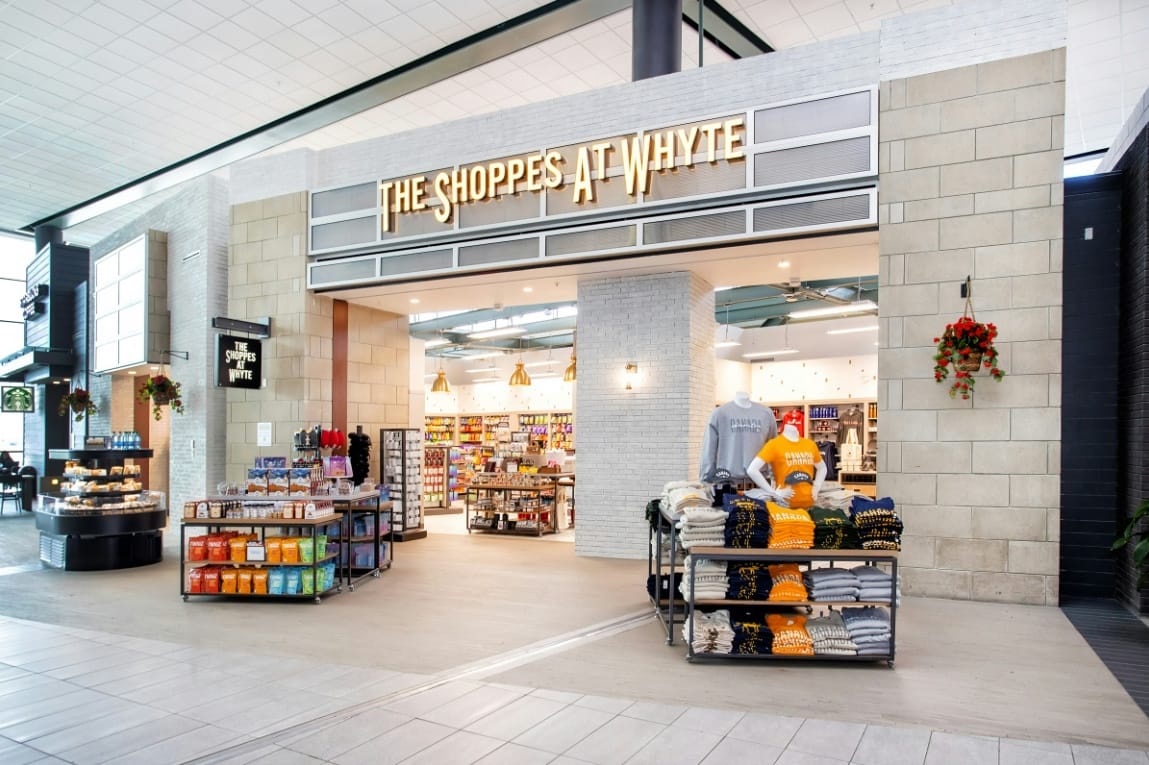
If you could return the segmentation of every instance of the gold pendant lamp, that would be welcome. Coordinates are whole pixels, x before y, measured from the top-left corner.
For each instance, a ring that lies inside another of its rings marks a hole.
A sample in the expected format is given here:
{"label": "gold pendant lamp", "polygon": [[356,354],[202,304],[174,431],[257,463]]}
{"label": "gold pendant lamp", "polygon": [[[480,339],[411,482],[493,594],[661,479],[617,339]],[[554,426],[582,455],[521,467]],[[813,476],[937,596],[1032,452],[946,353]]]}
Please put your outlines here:
{"label": "gold pendant lamp", "polygon": [[436,393],[450,393],[449,383],[446,377],[445,372],[441,367],[438,371],[437,376],[431,387],[431,392]]}
{"label": "gold pendant lamp", "polygon": [[515,368],[511,376],[508,384],[511,386],[529,386],[532,384],[531,379],[525,370],[521,354],[522,350],[522,343],[520,339],[519,344],[520,355]]}
{"label": "gold pendant lamp", "polygon": [[577,378],[576,369],[576,363],[575,340],[578,335],[572,335],[572,347],[571,362],[565,370],[563,376],[563,382],[575,382]]}

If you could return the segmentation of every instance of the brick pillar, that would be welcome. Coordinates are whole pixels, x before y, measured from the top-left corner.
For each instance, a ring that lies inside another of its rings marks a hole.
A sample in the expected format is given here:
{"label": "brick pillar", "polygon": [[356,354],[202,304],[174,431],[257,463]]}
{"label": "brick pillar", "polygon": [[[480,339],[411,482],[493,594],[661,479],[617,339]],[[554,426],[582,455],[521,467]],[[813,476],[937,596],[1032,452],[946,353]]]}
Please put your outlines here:
{"label": "brick pillar", "polygon": [[[646,554],[647,536],[643,511],[648,499],[659,495],[666,481],[696,479],[702,435],[714,403],[714,299],[712,286],[690,273],[671,273],[648,276],[586,280],[579,283],[578,376],[576,395],[577,439],[577,554],[638,559]],[[638,364],[632,390],[626,390],[626,363]]]}

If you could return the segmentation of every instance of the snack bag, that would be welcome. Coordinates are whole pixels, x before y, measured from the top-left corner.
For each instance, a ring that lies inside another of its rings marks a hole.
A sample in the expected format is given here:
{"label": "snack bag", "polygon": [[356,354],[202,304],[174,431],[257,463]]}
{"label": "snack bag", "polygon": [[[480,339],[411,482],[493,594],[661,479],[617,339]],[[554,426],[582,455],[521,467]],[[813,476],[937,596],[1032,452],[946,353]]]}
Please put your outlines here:
{"label": "snack bag", "polygon": [[208,560],[214,562],[225,562],[229,560],[230,553],[229,548],[229,537],[222,535],[210,535],[207,539]]}
{"label": "snack bag", "polygon": [[259,595],[268,595],[269,572],[265,569],[255,569],[252,575],[252,589],[254,594]]}
{"label": "snack bag", "polygon": [[285,574],[284,569],[276,568],[267,572],[268,582],[268,593],[272,595],[280,595],[284,594],[285,584]]}
{"label": "snack bag", "polygon": [[317,535],[315,545],[315,551],[316,561],[326,556],[326,552],[328,541],[328,536],[324,534]]}
{"label": "snack bag", "polygon": [[220,592],[220,569],[217,567],[205,567],[201,569],[203,573],[203,592],[215,594]]}
{"label": "snack bag", "polygon": [[309,564],[314,562],[315,556],[315,546],[313,540],[309,537],[305,538],[299,538],[297,541],[299,552],[299,562]]}
{"label": "snack bag", "polygon": [[281,545],[282,539],[279,537],[269,537],[265,539],[266,555],[266,561],[269,563],[279,563],[282,561],[281,554]]}
{"label": "snack bag", "polygon": [[282,563],[300,563],[300,557],[299,540],[295,538],[282,538],[280,542],[281,554]]}
{"label": "snack bag", "polygon": [[285,575],[284,594],[289,595],[293,595],[300,594],[301,590],[301,578],[299,569],[288,569]]}
{"label": "snack bag", "polygon": [[304,569],[300,572],[300,576],[302,588],[302,594],[310,595],[315,593],[315,581],[312,569]]}
{"label": "snack bag", "polygon": [[245,537],[234,537],[229,540],[230,554],[230,562],[246,562],[246,545],[247,541]]}
{"label": "snack bag", "polygon": [[240,594],[252,594],[253,569],[247,568],[238,569],[238,581],[237,592]]}
{"label": "snack bag", "polygon": [[194,568],[189,571],[188,592],[191,593],[203,593],[203,568]]}
{"label": "snack bag", "polygon": [[224,594],[237,594],[238,572],[234,569],[229,568],[220,572],[220,592]]}
{"label": "snack bag", "polygon": [[207,550],[208,536],[202,536],[190,537],[188,541],[188,561],[204,561],[208,560],[208,552]]}

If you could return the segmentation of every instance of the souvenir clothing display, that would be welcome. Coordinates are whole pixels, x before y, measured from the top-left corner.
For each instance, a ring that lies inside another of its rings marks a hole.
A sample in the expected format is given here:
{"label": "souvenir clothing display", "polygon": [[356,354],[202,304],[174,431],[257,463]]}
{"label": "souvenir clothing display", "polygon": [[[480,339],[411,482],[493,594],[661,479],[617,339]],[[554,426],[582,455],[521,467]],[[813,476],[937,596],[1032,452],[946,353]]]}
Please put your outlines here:
{"label": "souvenir clothing display", "polygon": [[805,627],[807,616],[798,614],[769,614],[766,619],[767,625],[773,634],[773,640],[772,647],[773,653],[783,655],[814,655],[813,642]]}
{"label": "souvenir clothing display", "polygon": [[682,623],[682,636],[685,641],[689,641],[692,623],[693,625],[693,638],[692,648],[697,653],[711,653],[730,654],[733,648],[734,634],[730,621],[729,610],[718,610],[708,614],[697,610]]}
{"label": "souvenir clothing display", "polygon": [[851,502],[851,518],[857,528],[863,549],[900,551],[900,535],[903,530],[903,523],[896,513],[893,500],[888,497],[873,501],[863,497],[855,497]]}
{"label": "souvenir clothing display", "polygon": [[831,611],[822,616],[809,618],[806,623],[806,629],[812,640],[815,655],[857,655],[858,646],[851,640],[840,612]]}
{"label": "souvenir clothing display", "polygon": [[777,425],[772,410],[740,396],[734,400],[716,408],[711,414],[702,445],[699,474],[700,480],[713,483],[723,480],[737,481],[746,479],[746,468],[763,444],[777,435]]}
{"label": "souvenir clothing display", "polygon": [[859,565],[850,570],[858,580],[860,588],[857,599],[863,601],[880,602],[889,603],[893,591],[899,605],[901,596],[900,584],[894,592],[891,574],[875,566]]}
{"label": "souvenir clothing display", "polygon": [[814,523],[814,547],[818,549],[861,549],[861,543],[856,526],[842,510],[835,508],[812,507],[809,511],[810,516]]}
{"label": "souvenir clothing display", "polygon": [[858,578],[852,570],[839,568],[823,568],[806,571],[803,576],[804,581],[809,591],[811,600],[818,601],[829,601],[858,600],[862,585]]}
{"label": "souvenir clothing display", "polygon": [[773,502],[766,503],[769,521],[769,538],[768,547],[775,549],[808,549],[814,547],[814,524],[807,510],[783,507]]}
{"label": "souvenir clothing display", "polygon": [[816,466],[822,464],[821,452],[812,440],[804,438],[793,441],[782,435],[767,442],[756,456],[772,469],[774,483],[777,488],[791,488],[794,493],[786,503],[790,508],[808,508],[814,504],[813,489]]}
{"label": "souvenir clothing display", "polygon": [[769,545],[771,522],[767,509],[767,503],[743,495],[727,496],[725,500],[725,509],[727,513],[723,545],[732,548],[764,548]]}
{"label": "souvenir clothing display", "polygon": [[767,566],[772,583],[767,600],[771,601],[794,602],[801,602],[808,599],[808,595],[799,566],[795,563],[785,563],[781,564],[771,564]]}
{"label": "souvenir clothing display", "polygon": [[730,562],[727,566],[728,589],[724,597],[729,599],[748,600],[767,600],[772,590],[773,580],[768,566],[764,563]]}
{"label": "souvenir clothing display", "polygon": [[784,414],[781,421],[783,425],[794,425],[798,432],[799,436],[805,436],[805,415],[801,409],[794,409]]}

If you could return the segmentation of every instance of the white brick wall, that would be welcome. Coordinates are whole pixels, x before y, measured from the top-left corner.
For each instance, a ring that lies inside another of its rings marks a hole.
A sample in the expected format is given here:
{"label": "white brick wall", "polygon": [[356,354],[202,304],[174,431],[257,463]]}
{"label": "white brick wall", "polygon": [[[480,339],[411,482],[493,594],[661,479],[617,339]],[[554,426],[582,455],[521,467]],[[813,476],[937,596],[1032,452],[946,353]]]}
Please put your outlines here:
{"label": "white brick wall", "polygon": [[[646,555],[647,526],[642,513],[648,500],[659,495],[665,482],[696,478],[702,433],[714,404],[714,302],[712,286],[686,272],[650,276],[584,280],[579,286],[578,371],[576,398],[578,430],[576,553],[583,555],[637,558]],[[632,391],[626,391],[624,367],[629,361],[638,364],[637,380]]]}

